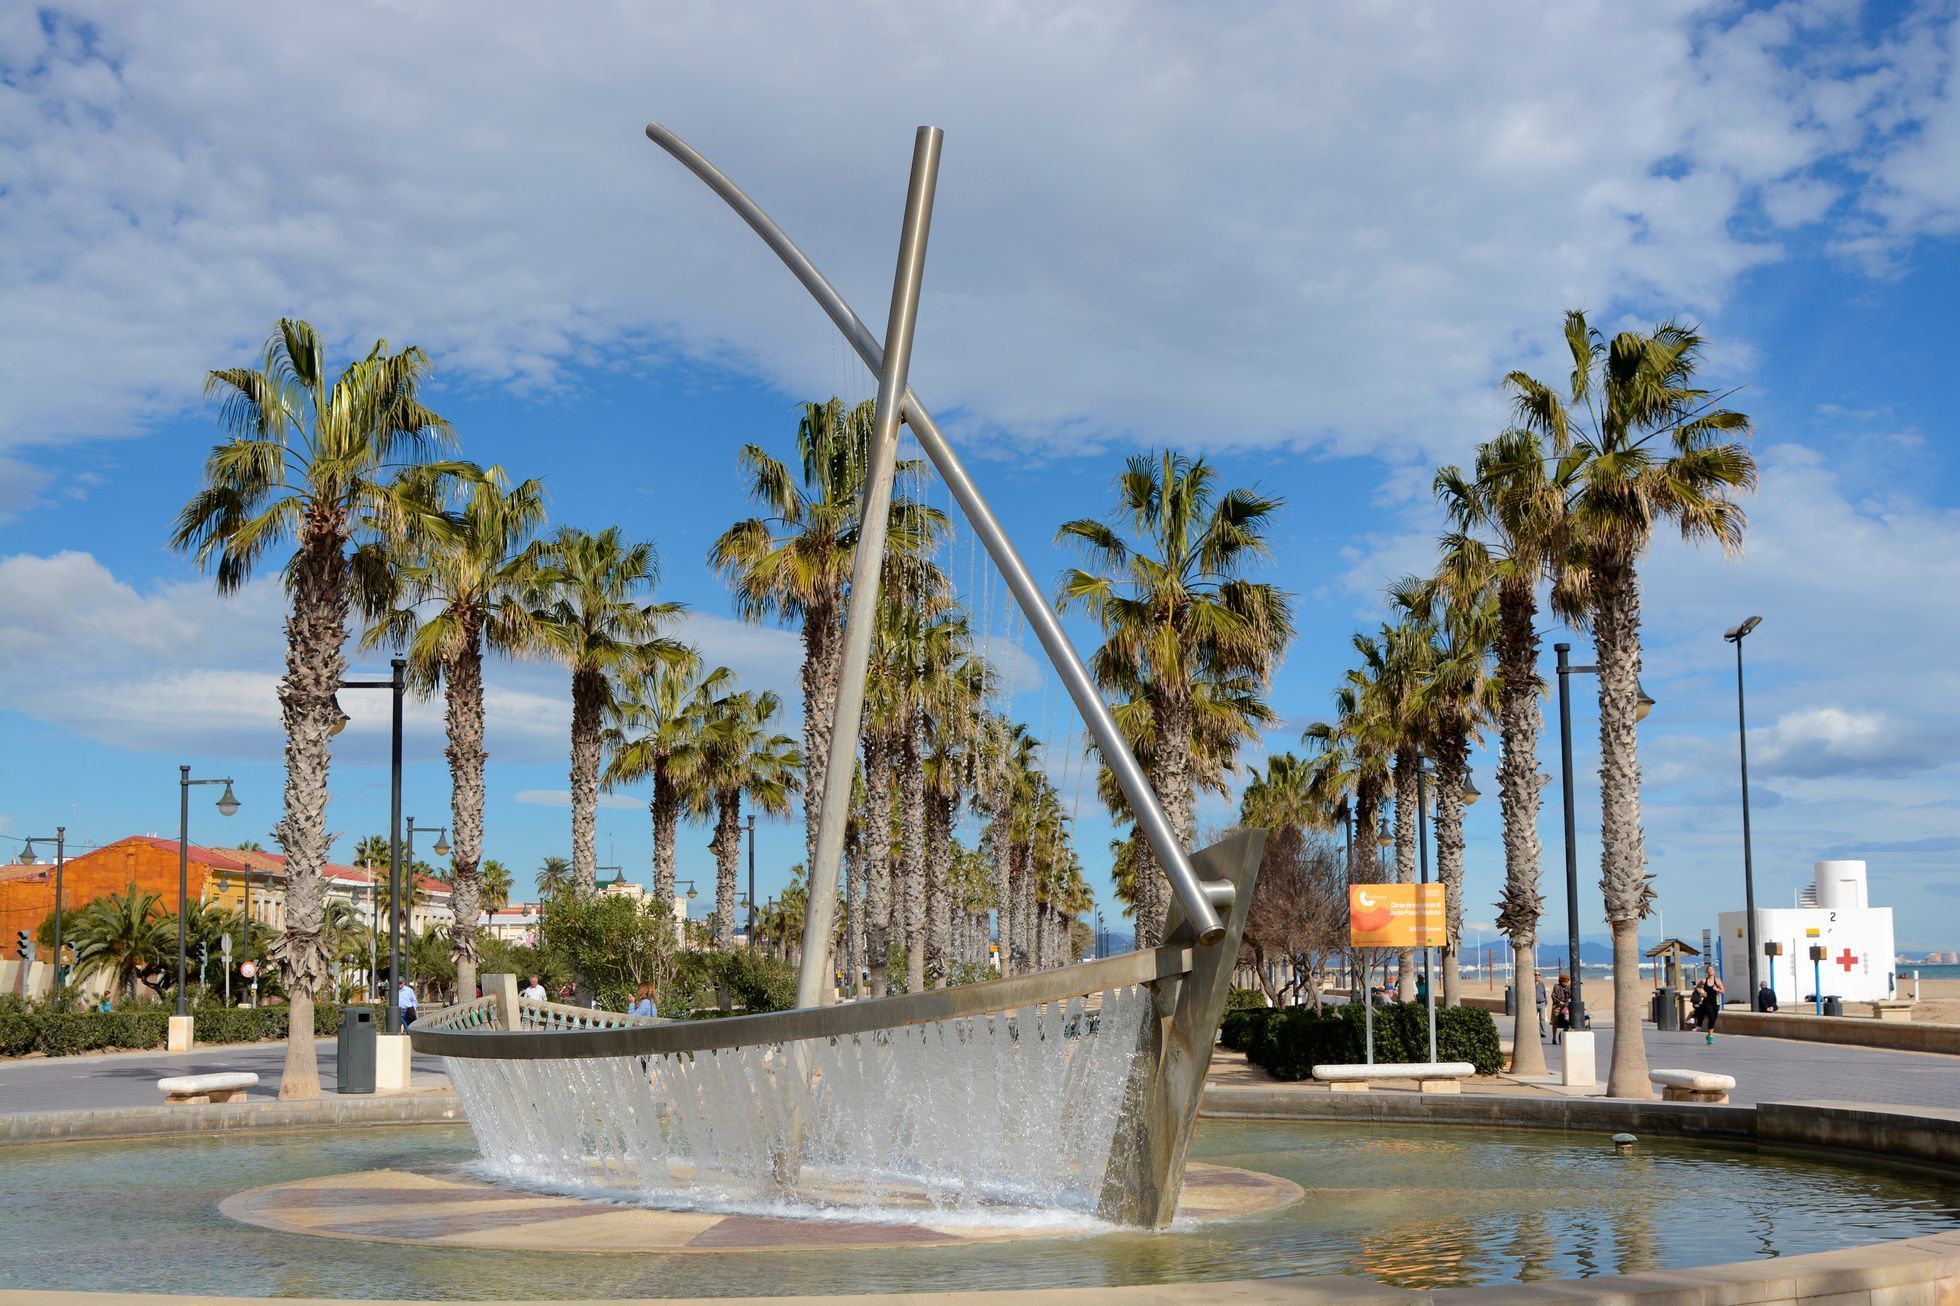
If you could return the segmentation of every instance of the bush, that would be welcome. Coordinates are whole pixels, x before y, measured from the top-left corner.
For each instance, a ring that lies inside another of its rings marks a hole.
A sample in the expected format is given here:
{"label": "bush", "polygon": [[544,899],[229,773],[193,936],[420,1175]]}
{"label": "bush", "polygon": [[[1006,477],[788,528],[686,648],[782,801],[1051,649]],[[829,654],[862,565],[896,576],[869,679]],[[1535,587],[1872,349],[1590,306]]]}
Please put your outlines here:
{"label": "bush", "polygon": [[1269,1009],[1269,1002],[1264,992],[1257,988],[1247,988],[1241,987],[1232,989],[1229,993],[1225,1010],[1229,1012],[1250,1009]]}
{"label": "bush", "polygon": [[[1291,1081],[1310,1077],[1314,1064],[1359,1064],[1366,1060],[1365,1012],[1359,1004],[1351,1004],[1317,1013],[1306,1007],[1284,1009],[1261,1024],[1252,1012],[1234,1013],[1227,1023],[1238,1022],[1233,1035],[1243,1041],[1248,1058],[1278,1078]],[[1489,1011],[1461,1007],[1437,1009],[1437,1055],[1440,1062],[1467,1061],[1481,1075],[1497,1074],[1503,1067],[1496,1025]],[[1374,1060],[1381,1063],[1428,1061],[1427,1007],[1413,1003],[1391,1003],[1377,1007],[1374,1016]]]}
{"label": "bush", "polygon": [[[129,1004],[107,1012],[46,1001],[25,1002],[17,995],[0,995],[0,1056],[21,1056],[37,1051],[52,1057],[109,1049],[144,1050],[164,1045],[172,1007],[154,1004]],[[290,1007],[279,1005],[250,1008],[201,1007],[194,1010],[196,1040],[200,1045],[283,1040],[289,1027]],[[339,1007],[323,1001],[315,1005],[314,1034],[330,1036],[338,1029]]]}
{"label": "bush", "polygon": [[683,952],[678,960],[674,981],[662,1005],[662,1014],[677,1017],[690,1012],[700,1016],[785,1010],[795,1006],[796,970],[789,963],[767,954],[743,949]]}
{"label": "bush", "polygon": [[1220,1045],[1228,1049],[1249,1054],[1254,1044],[1265,1036],[1267,1026],[1280,1014],[1276,1009],[1265,1007],[1252,1007],[1227,1011],[1220,1025]]}

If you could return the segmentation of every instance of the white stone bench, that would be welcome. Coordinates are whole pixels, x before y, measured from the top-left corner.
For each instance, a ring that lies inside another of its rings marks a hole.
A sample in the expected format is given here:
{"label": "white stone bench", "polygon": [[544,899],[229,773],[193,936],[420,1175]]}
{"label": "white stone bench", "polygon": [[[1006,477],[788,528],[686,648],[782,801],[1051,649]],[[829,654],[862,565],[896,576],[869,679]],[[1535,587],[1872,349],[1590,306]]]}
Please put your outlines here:
{"label": "white stone bench", "polygon": [[1650,1081],[1662,1087],[1664,1100],[1718,1103],[1726,1103],[1736,1083],[1734,1076],[1701,1071],[1678,1069],[1651,1069],[1649,1075]]}
{"label": "white stone bench", "polygon": [[245,1090],[259,1083],[259,1075],[251,1072],[224,1072],[162,1078],[157,1084],[171,1104],[219,1103],[242,1099]]}
{"label": "white stone bench", "polygon": [[1910,1000],[1898,999],[1887,999],[1868,1002],[1872,1016],[1876,1020],[1891,1022],[1909,1022],[1913,1020],[1913,1004]]}
{"label": "white stone bench", "polygon": [[1460,1093],[1460,1080],[1474,1076],[1476,1067],[1468,1063],[1377,1063],[1372,1065],[1315,1065],[1312,1069],[1313,1079],[1328,1083],[1332,1091],[1343,1092],[1368,1091],[1373,1080],[1416,1080],[1420,1091],[1427,1093]]}

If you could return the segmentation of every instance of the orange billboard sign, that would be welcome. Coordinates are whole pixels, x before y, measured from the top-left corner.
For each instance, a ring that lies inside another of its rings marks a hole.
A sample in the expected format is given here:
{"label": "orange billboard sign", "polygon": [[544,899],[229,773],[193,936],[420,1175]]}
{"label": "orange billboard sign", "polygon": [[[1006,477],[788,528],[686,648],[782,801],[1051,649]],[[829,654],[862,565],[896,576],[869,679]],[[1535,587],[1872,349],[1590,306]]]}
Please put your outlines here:
{"label": "orange billboard sign", "polygon": [[1370,948],[1412,948],[1444,946],[1448,942],[1444,886],[1439,883],[1422,884],[1370,884],[1350,886],[1351,946]]}

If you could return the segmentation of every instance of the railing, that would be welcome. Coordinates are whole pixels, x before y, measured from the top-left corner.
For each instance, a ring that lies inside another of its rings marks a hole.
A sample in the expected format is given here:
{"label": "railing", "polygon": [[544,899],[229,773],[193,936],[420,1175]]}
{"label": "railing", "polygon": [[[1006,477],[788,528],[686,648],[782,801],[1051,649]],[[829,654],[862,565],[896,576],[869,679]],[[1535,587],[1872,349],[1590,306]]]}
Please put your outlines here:
{"label": "railing", "polygon": [[488,995],[435,1010],[422,1017],[419,1023],[428,1028],[455,1031],[474,1029],[499,1029],[504,1026],[500,1004],[495,996]]}
{"label": "railing", "polygon": [[[840,1037],[888,1028],[945,1021],[1032,1007],[1136,984],[1151,984],[1190,972],[1194,952],[1187,946],[1165,946],[1051,970],[957,987],[827,1006],[698,1021],[664,1022],[548,1003],[519,1002],[521,1031],[504,1030],[493,1020],[458,1026],[433,1021],[409,1031],[417,1052],[463,1058],[542,1059],[666,1054],[779,1044],[807,1039]],[[554,1032],[554,1038],[538,1038],[537,1032]]]}

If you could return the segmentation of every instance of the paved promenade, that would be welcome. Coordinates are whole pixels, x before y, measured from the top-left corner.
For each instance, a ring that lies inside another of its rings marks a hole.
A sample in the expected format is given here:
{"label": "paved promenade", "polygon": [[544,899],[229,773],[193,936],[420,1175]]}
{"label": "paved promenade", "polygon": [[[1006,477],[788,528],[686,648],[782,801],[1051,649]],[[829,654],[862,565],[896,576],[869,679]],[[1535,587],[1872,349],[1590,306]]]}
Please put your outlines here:
{"label": "paved promenade", "polygon": [[[276,1099],[286,1051],[283,1043],[228,1045],[200,1048],[188,1053],[128,1052],[67,1057],[0,1060],[0,1114],[160,1105],[164,1101],[155,1084],[166,1076],[231,1071],[256,1071],[261,1082],[246,1094],[251,1100]],[[412,1061],[413,1086],[418,1089],[447,1086],[440,1058],[418,1055]],[[336,1086],[334,1039],[319,1039],[315,1043],[322,1089],[331,1094]]]}

